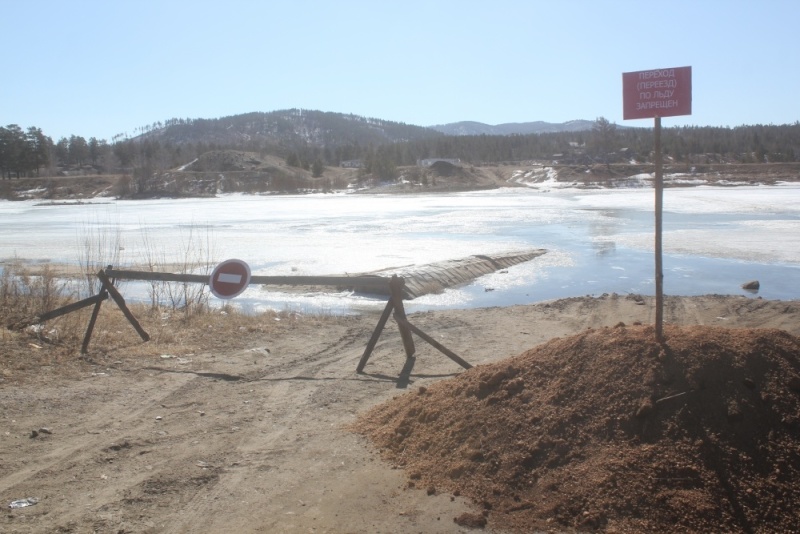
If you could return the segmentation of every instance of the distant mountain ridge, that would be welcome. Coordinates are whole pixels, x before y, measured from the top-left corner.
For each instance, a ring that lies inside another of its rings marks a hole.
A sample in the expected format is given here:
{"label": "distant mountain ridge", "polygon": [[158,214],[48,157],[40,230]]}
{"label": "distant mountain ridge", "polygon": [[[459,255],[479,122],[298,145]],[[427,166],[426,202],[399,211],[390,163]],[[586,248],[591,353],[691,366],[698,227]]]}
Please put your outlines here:
{"label": "distant mountain ridge", "polygon": [[177,144],[196,143],[213,143],[223,145],[244,145],[265,142],[286,146],[302,144],[331,148],[339,146],[381,144],[421,140],[440,137],[444,134],[429,128],[348,114],[299,109],[289,109],[269,112],[254,112],[213,119],[172,119],[143,128],[138,138]]}
{"label": "distant mountain ridge", "polygon": [[286,147],[305,145],[333,148],[344,146],[360,146],[389,144],[401,142],[429,140],[444,136],[457,136],[478,135],[501,136],[582,131],[591,130],[594,121],[576,120],[560,123],[550,123],[542,121],[490,125],[478,122],[468,121],[425,127],[349,114],[300,109],[290,109],[268,112],[254,112],[212,119],[173,119],[140,128],[139,140],[149,139],[177,145],[189,143],[209,143],[238,146],[265,142]]}
{"label": "distant mountain ridge", "polygon": [[490,125],[473,121],[466,121],[430,126],[430,128],[446,135],[456,136],[477,135],[501,136],[508,135],[522,135],[548,133],[553,133],[591,130],[594,122],[586,120],[574,120],[562,123],[552,123],[541,121],[518,123],[507,123],[495,125]]}

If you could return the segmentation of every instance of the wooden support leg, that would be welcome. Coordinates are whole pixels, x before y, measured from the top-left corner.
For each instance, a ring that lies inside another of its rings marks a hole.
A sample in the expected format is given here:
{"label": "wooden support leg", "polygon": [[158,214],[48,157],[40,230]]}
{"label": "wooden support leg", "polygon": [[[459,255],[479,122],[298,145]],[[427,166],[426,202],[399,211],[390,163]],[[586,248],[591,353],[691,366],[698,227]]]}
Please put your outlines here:
{"label": "wooden support leg", "polygon": [[101,293],[52,311],[44,313],[38,316],[38,322],[44,322],[53,319],[72,312],[94,304],[95,305],[101,300],[107,299],[107,292],[104,297]]}
{"label": "wooden support leg", "polygon": [[390,298],[368,343],[364,353],[360,360],[356,370],[359,374],[362,372],[368,360],[372,353],[394,307],[392,299]]}
{"label": "wooden support leg", "polygon": [[128,308],[123,297],[115,288],[103,270],[100,270],[97,275],[103,284],[103,288],[109,292],[112,298],[117,304],[125,316],[140,336],[143,341],[149,341],[149,334],[144,330]]}
{"label": "wooden support leg", "polygon": [[410,376],[417,358],[413,357],[407,358],[403,368],[400,372],[397,383],[396,384],[396,388],[403,389],[407,388],[410,382]]}
{"label": "wooden support leg", "polygon": [[420,329],[411,323],[407,319],[404,321],[407,328],[427,342],[459,365],[466,369],[472,368],[472,365],[467,362]]}
{"label": "wooden support leg", "polygon": [[88,348],[95,324],[98,317],[102,302],[108,298],[108,293],[102,288],[100,292],[97,296],[97,298],[88,327],[84,337],[81,350],[81,354],[87,354]]}
{"label": "wooden support leg", "polygon": [[413,357],[415,353],[415,347],[411,331],[407,325],[407,320],[403,303],[403,289],[405,285],[405,280],[393,274],[389,284],[391,293],[391,298],[394,304],[395,311],[394,315],[398,325],[405,350],[407,358]]}

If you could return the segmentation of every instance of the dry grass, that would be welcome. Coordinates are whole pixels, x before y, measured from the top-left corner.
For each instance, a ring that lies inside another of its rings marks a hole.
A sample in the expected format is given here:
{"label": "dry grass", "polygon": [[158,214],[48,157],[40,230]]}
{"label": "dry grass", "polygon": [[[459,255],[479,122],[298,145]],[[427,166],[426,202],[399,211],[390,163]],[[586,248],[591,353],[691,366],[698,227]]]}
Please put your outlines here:
{"label": "dry grass", "polygon": [[21,262],[13,261],[2,266],[2,274],[0,274],[0,319],[5,325],[16,326],[22,326],[31,322],[37,315],[64,305],[76,296],[75,292],[71,291],[68,283],[56,269],[49,264],[40,264],[32,266],[24,266]]}
{"label": "dry grass", "polygon": [[41,325],[33,325],[23,328],[2,328],[0,363],[0,373],[5,381],[36,382],[58,374],[66,378],[86,375],[102,367],[151,365],[162,361],[162,356],[185,357],[202,352],[227,352],[251,346],[261,340],[284,333],[295,327],[298,321],[315,321],[324,319],[283,312],[268,312],[255,316],[246,315],[232,310],[213,310],[187,319],[182,312],[154,309],[144,305],[131,305],[131,311],[151,338],[147,343],[143,341],[114,302],[109,300],[103,303],[86,354],[80,352],[92,311],[91,306],[58,318]]}
{"label": "dry grass", "polygon": [[257,315],[246,315],[230,307],[219,309],[198,306],[193,313],[187,314],[185,309],[137,304],[129,306],[133,314],[150,337],[150,342],[144,342],[113,300],[103,301],[86,355],[80,352],[94,307],[90,306],[37,325],[37,315],[79,300],[75,292],[70,292],[55,269],[45,265],[32,270],[18,265],[4,265],[0,283],[0,381],[33,382],[58,376],[67,377],[84,376],[104,366],[127,365],[134,362],[139,365],[158,363],[163,355],[184,357],[203,352],[226,352],[252,346],[271,336],[281,335],[294,328],[298,322],[337,320],[337,317],[305,316],[292,312],[267,312]]}

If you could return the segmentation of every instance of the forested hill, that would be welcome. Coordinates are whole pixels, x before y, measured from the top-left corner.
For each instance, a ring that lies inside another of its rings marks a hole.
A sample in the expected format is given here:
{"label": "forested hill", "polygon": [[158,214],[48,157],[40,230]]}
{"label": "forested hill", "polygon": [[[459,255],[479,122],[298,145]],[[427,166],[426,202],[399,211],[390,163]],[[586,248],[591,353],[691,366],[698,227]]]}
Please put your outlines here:
{"label": "forested hill", "polygon": [[264,143],[283,146],[307,145],[332,148],[349,145],[364,146],[423,140],[441,137],[445,135],[429,128],[348,114],[299,109],[290,109],[268,112],[255,112],[213,119],[172,119],[141,128],[137,137],[172,144],[206,143],[220,146],[261,147]]}
{"label": "forested hill", "polygon": [[[172,119],[138,128],[134,136],[176,144],[201,143],[227,146],[267,142],[280,145],[294,145],[301,143],[315,146],[332,148],[345,145],[378,145],[388,143],[422,141],[446,136],[461,136],[482,135],[499,136],[588,131],[592,129],[595,121],[577,120],[560,123],[538,121],[492,125],[473,121],[464,121],[425,127],[348,114],[299,109],[290,109],[268,112],[255,112],[214,119]],[[129,136],[123,135],[115,137],[115,141]]]}
{"label": "forested hill", "polygon": [[[396,168],[438,158],[474,165],[533,160],[583,165],[623,163],[642,163],[652,161],[654,141],[653,128],[619,127],[601,116],[594,121],[572,121],[560,124],[539,122],[502,124],[494,126],[473,122],[462,122],[430,128],[348,114],[310,110],[293,109],[271,112],[256,112],[213,119],[171,119],[138,128],[132,133],[115,136],[110,143],[93,137],[87,140],[80,136],[63,137],[56,142],[38,127],[0,126],[0,177],[8,179],[28,176],[106,173],[128,174],[138,178],[171,169],[185,168],[202,155],[212,151],[232,150],[257,154],[259,158],[279,158],[289,167],[319,173],[326,167],[358,168],[363,175],[383,179],[392,179],[398,175]],[[775,163],[800,161],[800,121],[792,124],[727,127],[665,127],[661,137],[662,152],[669,161],[688,163]]]}

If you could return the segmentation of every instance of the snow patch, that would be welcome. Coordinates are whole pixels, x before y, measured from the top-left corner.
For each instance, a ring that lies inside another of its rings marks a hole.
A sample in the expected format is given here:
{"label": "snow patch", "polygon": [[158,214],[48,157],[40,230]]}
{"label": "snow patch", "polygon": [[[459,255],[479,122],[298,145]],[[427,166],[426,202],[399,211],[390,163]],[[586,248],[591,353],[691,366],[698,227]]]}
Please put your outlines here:
{"label": "snow patch", "polygon": [[562,188],[571,186],[574,184],[566,184],[558,182],[558,173],[554,168],[543,166],[541,167],[528,170],[517,170],[513,172],[511,177],[506,181],[520,184],[528,187],[537,189],[541,187],[554,188]]}
{"label": "snow patch", "polygon": [[188,163],[182,166],[177,169],[179,171],[183,171],[188,167],[192,165],[198,161],[198,158],[195,158],[195,159]]}
{"label": "snow patch", "polygon": [[46,188],[40,187],[41,188],[36,188],[24,191],[19,193],[19,196],[25,198],[32,198],[38,196],[42,193],[46,192]]}

